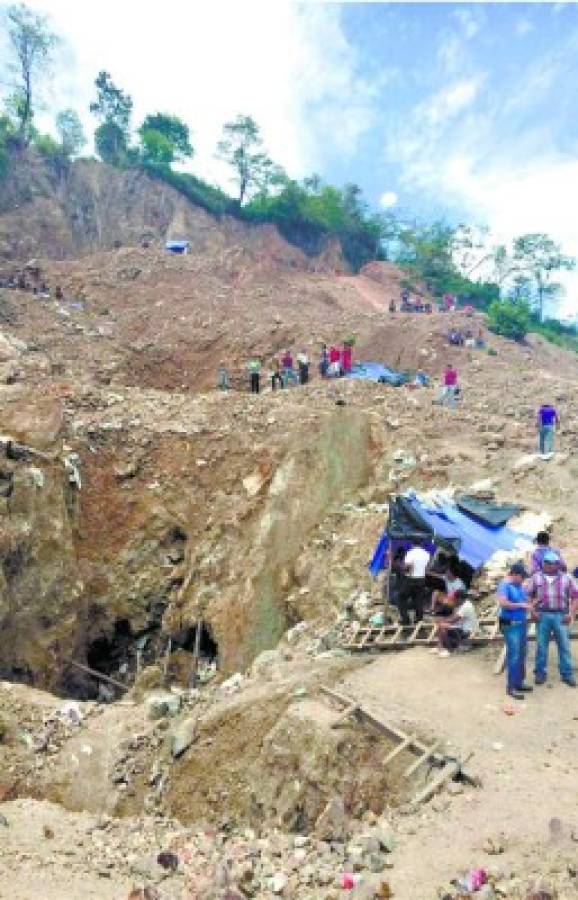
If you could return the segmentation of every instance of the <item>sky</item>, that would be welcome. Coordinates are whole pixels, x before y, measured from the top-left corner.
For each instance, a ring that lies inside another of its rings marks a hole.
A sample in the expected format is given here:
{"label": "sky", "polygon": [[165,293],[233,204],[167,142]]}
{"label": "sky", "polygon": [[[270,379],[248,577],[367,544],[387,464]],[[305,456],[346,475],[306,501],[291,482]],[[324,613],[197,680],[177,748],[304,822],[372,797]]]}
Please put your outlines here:
{"label": "sky", "polygon": [[[252,115],[260,126],[269,154],[295,178],[316,172],[331,183],[357,182],[371,205],[413,215],[489,226],[492,241],[506,241],[521,233],[546,232],[561,243],[566,253],[578,256],[578,7],[573,3],[298,3],[287,0],[214,0],[204,3],[176,0],[166,7],[134,0],[29,0],[28,5],[47,15],[63,42],[51,87],[45,91],[42,124],[49,127],[53,110],[71,106],[81,112],[88,132],[94,125],[88,112],[95,75],[104,68],[135,101],[135,125],[149,112],[166,111],[180,116],[190,125],[196,154],[190,168],[197,174],[230,189],[229,172],[213,156],[223,123],[240,113]],[[564,277],[567,290],[558,313],[578,315],[578,272]]]}

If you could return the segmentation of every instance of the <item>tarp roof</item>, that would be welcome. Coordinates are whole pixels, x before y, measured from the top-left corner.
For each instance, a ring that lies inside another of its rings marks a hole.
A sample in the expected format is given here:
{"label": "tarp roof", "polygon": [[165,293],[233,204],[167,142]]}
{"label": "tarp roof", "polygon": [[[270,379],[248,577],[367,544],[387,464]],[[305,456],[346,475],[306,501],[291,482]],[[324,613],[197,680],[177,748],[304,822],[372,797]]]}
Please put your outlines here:
{"label": "tarp roof", "polygon": [[394,386],[398,386],[407,382],[408,378],[406,374],[392,369],[378,362],[359,362],[354,365],[348,377],[360,380],[367,380],[391,384]]}
{"label": "tarp roof", "polygon": [[165,245],[165,249],[173,251],[182,251],[190,246],[190,242],[186,240],[173,240],[171,241],[167,241]]}
{"label": "tarp roof", "polygon": [[[459,558],[476,571],[498,550],[515,550],[522,541],[530,541],[533,537],[513,530],[505,525],[494,526],[473,518],[453,503],[445,501],[429,505],[414,495],[410,494],[403,497],[398,497],[391,503],[388,523],[379,541],[369,568],[374,576],[385,567],[386,555],[390,541],[406,541],[412,543],[424,539],[440,545],[453,547]],[[513,506],[509,518],[519,510]]]}

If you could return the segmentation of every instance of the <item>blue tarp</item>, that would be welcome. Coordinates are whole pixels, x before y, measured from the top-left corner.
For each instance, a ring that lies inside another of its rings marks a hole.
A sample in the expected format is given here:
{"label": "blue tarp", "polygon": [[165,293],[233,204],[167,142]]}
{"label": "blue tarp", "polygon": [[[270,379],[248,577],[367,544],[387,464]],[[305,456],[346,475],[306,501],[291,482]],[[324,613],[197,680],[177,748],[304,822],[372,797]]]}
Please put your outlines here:
{"label": "blue tarp", "polygon": [[378,362],[359,362],[354,365],[348,377],[360,380],[367,380],[389,384],[394,386],[398,386],[407,382],[408,378],[405,374],[394,370]]}
{"label": "blue tarp", "polygon": [[179,241],[167,241],[165,245],[165,250],[175,253],[183,253],[190,247],[189,241],[183,240]]}
{"label": "blue tarp", "polygon": [[[458,557],[476,571],[498,550],[514,550],[520,537],[532,541],[532,536],[517,532],[506,526],[489,526],[471,518],[451,503],[429,506],[411,495],[406,498],[410,506],[419,516],[435,540],[451,541],[460,547],[457,551]],[[378,543],[369,568],[374,577],[385,567],[387,550],[389,545],[388,527],[386,527]]]}

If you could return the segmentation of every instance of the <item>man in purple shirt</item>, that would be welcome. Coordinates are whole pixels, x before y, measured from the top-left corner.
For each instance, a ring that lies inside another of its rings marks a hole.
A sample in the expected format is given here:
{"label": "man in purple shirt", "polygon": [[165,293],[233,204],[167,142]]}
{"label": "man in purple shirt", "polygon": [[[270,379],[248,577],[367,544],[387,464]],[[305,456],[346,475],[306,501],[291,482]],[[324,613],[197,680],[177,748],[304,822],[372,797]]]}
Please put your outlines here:
{"label": "man in purple shirt", "polygon": [[561,424],[557,410],[551,404],[545,403],[538,409],[537,423],[537,427],[539,435],[539,451],[541,455],[548,455],[554,453],[554,437],[556,428]]}
{"label": "man in purple shirt", "polygon": [[532,609],[537,618],[536,635],[535,684],[540,685],[546,683],[549,642],[553,634],[558,647],[559,669],[561,680],[571,687],[576,687],[577,683],[573,673],[573,669],[569,633],[569,627],[578,603],[578,587],[570,575],[559,571],[559,561],[555,552],[549,551],[543,556],[542,571],[535,573],[526,585],[528,595],[532,602]]}

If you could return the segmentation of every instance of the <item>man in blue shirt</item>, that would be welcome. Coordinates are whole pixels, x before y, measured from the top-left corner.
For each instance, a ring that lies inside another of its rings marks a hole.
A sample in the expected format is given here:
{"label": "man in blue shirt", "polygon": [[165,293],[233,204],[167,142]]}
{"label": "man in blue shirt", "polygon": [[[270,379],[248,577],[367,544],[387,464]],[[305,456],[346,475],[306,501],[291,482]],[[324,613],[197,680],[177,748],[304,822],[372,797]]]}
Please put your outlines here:
{"label": "man in blue shirt", "polygon": [[520,562],[511,566],[508,576],[500,583],[497,590],[499,605],[499,617],[500,627],[505,639],[506,651],[507,693],[515,699],[524,699],[524,693],[532,691],[532,687],[524,684],[527,646],[527,611],[529,607],[528,597],[524,585],[524,581],[527,575],[524,565]]}
{"label": "man in blue shirt", "polygon": [[539,453],[544,456],[551,455],[554,450],[554,437],[556,428],[561,424],[557,410],[551,404],[545,403],[540,408],[538,412],[537,422],[537,426],[539,434]]}

